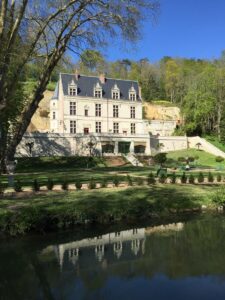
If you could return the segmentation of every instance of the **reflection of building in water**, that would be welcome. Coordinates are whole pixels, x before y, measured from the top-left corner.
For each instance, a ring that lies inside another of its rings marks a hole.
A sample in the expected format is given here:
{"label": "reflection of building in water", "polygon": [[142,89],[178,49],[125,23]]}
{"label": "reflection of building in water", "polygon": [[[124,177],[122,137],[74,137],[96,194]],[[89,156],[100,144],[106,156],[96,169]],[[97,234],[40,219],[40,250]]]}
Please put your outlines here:
{"label": "reflection of building in water", "polygon": [[115,256],[118,260],[122,255],[124,251],[127,256],[128,252],[132,255],[138,255],[138,253],[143,254],[144,252],[145,228],[135,229],[112,233],[107,234],[93,238],[89,238],[78,241],[73,242],[54,246],[55,251],[61,267],[64,265],[65,260],[75,265],[85,251],[85,258],[95,255],[97,261],[101,262],[105,256],[111,257]]}
{"label": "reflection of building in water", "polygon": [[79,260],[79,265],[88,265],[89,260],[93,265],[93,257],[95,257],[96,263],[105,261],[105,263],[119,259],[123,256],[127,259],[131,259],[139,255],[143,255],[145,252],[145,241],[146,235],[154,233],[159,233],[169,231],[179,231],[183,229],[184,223],[174,223],[170,224],[157,226],[138,229],[127,230],[119,232],[111,233],[99,236],[92,238],[83,239],[78,241],[57,245],[53,247],[58,259],[61,269],[65,263],[76,265]]}

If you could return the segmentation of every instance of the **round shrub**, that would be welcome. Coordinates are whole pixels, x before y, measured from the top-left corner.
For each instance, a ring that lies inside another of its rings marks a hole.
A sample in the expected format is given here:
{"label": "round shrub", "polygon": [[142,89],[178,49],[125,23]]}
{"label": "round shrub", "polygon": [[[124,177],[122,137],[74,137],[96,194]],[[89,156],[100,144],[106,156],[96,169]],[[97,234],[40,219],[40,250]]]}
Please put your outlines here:
{"label": "round shrub", "polygon": [[108,182],[106,178],[103,178],[103,179],[101,183],[101,188],[106,188],[108,184],[107,185]]}
{"label": "round shrub", "polygon": [[157,163],[161,165],[165,163],[167,159],[166,155],[168,154],[165,153],[159,153],[155,155],[153,159],[154,159],[155,163]]}
{"label": "round shrub", "polygon": [[113,181],[114,186],[117,187],[119,186],[120,181],[118,177],[119,176],[114,176]]}
{"label": "round shrub", "polygon": [[133,181],[131,176],[129,175],[127,175],[127,182],[129,186],[133,186]]}
{"label": "round shrub", "polygon": [[35,191],[36,192],[40,190],[40,186],[38,181],[37,180],[36,178],[33,182],[32,188],[34,192]]}
{"label": "round shrub", "polygon": [[187,184],[187,177],[184,171],[181,177],[181,183],[185,184],[186,182]]}
{"label": "round shrub", "polygon": [[188,161],[190,162],[194,162],[195,160],[195,158],[193,157],[188,157]]}
{"label": "round shrub", "polygon": [[90,189],[95,189],[96,187],[96,183],[92,177],[88,185],[89,190]]}
{"label": "round shrub", "polygon": [[217,176],[217,182],[221,182],[222,181],[222,177],[220,173],[218,173]]}
{"label": "round shrub", "polygon": [[190,174],[189,179],[189,184],[194,184],[195,182],[195,178],[193,174]]}
{"label": "round shrub", "polygon": [[224,161],[224,158],[220,156],[217,156],[215,159],[216,162],[220,162],[219,163]]}
{"label": "round shrub", "polygon": [[148,185],[155,184],[155,178],[152,172],[148,175],[147,183],[148,181]]}
{"label": "round shrub", "polygon": [[163,172],[161,175],[160,173],[159,179],[159,183],[165,183],[167,178],[167,177]]}
{"label": "round shrub", "polygon": [[173,172],[171,176],[170,181],[171,184],[175,184],[176,182],[176,174]]}
{"label": "round shrub", "polygon": [[82,184],[80,180],[78,178],[76,182],[75,181],[75,186],[77,190],[80,190],[82,188]]}
{"label": "round shrub", "polygon": [[47,183],[46,185],[48,190],[51,191],[52,191],[53,187],[54,187],[54,183],[52,179],[48,178]]}
{"label": "round shrub", "polygon": [[198,181],[198,183],[203,183],[204,181],[204,176],[202,172],[201,171],[198,175],[197,179]]}
{"label": "round shrub", "polygon": [[68,181],[66,180],[64,180],[61,186],[62,190],[64,190],[64,191],[68,190]]}
{"label": "round shrub", "polygon": [[136,180],[137,185],[140,186],[144,184],[144,181],[142,177],[138,177]]}
{"label": "round shrub", "polygon": [[23,191],[21,182],[19,181],[21,180],[17,180],[14,185],[14,188],[15,192],[22,192]]}
{"label": "round shrub", "polygon": [[209,172],[208,175],[208,182],[212,183],[214,180],[214,178],[211,172]]}

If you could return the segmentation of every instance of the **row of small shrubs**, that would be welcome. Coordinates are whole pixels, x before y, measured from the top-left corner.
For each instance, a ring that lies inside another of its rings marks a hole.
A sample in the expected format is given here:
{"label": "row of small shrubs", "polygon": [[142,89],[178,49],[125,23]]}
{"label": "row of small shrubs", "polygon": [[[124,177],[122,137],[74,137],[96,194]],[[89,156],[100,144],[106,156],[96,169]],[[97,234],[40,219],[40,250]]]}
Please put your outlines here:
{"label": "row of small shrubs", "polygon": [[[189,182],[190,184],[194,184],[195,182],[195,176],[192,174],[191,173],[188,177],[185,172],[181,175],[180,179],[181,183],[185,183]],[[202,172],[200,172],[197,177],[197,182],[199,183],[203,183],[205,180],[205,178]],[[207,177],[207,181],[210,183],[213,183],[215,179],[212,173],[210,172],[209,172]],[[159,177],[159,183],[165,183],[167,179],[167,177],[165,174],[161,174]],[[175,184],[177,181],[177,177],[175,173],[173,173],[170,178],[170,183]],[[151,173],[149,178],[148,183],[153,184],[151,183],[155,183],[155,177],[153,180],[152,177],[154,177]],[[221,174],[217,174],[216,176],[216,180],[217,182],[221,182],[222,181],[222,177]]]}

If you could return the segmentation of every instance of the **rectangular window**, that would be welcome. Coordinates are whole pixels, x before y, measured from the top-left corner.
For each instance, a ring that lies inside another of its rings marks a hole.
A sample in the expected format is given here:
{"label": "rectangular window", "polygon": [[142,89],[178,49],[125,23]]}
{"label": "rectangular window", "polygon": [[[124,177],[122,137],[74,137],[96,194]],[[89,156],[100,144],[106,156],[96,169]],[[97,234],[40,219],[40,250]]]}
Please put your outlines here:
{"label": "rectangular window", "polygon": [[133,120],[135,117],[135,107],[131,106],[130,109],[130,116]]}
{"label": "rectangular window", "polygon": [[113,133],[117,134],[118,132],[119,134],[119,123],[113,123]]}
{"label": "rectangular window", "polygon": [[96,133],[101,133],[101,122],[96,122]]}
{"label": "rectangular window", "polygon": [[70,115],[76,115],[76,102],[70,102]]}
{"label": "rectangular window", "polygon": [[76,121],[70,121],[70,132],[71,134],[75,134],[76,132]]}
{"label": "rectangular window", "polygon": [[98,90],[95,90],[95,97],[98,98],[102,98],[102,91]]}
{"label": "rectangular window", "polygon": [[114,118],[118,118],[119,117],[118,110],[118,105],[113,105],[113,116]]}
{"label": "rectangular window", "polygon": [[53,119],[56,119],[56,114],[57,113],[53,112]]}
{"label": "rectangular window", "polygon": [[136,99],[136,94],[134,93],[130,93],[130,99],[131,101],[135,101]]}
{"label": "rectangular window", "polygon": [[101,104],[95,104],[95,113],[96,111],[95,115],[99,117],[101,116]]}
{"label": "rectangular window", "polygon": [[72,96],[76,96],[77,94],[77,89],[75,88],[70,87],[69,90],[69,95]]}
{"label": "rectangular window", "polygon": [[88,114],[88,109],[85,109],[85,115],[87,118]]}
{"label": "rectangular window", "polygon": [[119,99],[119,92],[112,92],[112,99]]}
{"label": "rectangular window", "polygon": [[131,134],[135,134],[136,132],[136,124],[135,123],[131,123]]}

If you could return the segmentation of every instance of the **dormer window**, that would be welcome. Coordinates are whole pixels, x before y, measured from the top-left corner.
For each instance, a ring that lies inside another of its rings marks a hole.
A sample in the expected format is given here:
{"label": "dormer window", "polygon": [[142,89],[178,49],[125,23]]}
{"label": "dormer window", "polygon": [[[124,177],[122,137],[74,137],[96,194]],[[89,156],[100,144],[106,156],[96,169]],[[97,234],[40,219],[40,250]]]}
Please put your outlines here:
{"label": "dormer window", "polygon": [[94,97],[97,98],[102,98],[102,88],[98,82],[94,88]]}
{"label": "dormer window", "polygon": [[129,100],[132,101],[136,101],[136,91],[133,86],[132,86],[130,90],[129,91]]}
{"label": "dormer window", "polygon": [[72,80],[68,87],[68,92],[69,96],[77,96],[77,86],[75,82],[73,81],[75,80]]}
{"label": "dormer window", "polygon": [[112,99],[120,99],[120,90],[117,85],[118,84],[115,84],[112,90]]}

